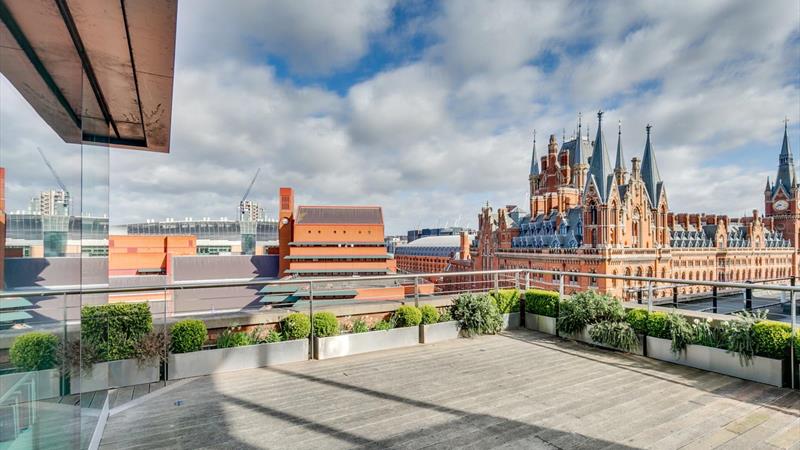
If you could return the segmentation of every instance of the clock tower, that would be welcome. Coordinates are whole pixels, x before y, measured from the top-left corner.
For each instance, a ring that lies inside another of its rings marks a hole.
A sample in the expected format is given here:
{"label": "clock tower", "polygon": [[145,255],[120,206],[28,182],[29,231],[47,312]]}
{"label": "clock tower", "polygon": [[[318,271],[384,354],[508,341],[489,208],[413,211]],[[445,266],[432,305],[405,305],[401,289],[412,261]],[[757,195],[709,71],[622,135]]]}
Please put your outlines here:
{"label": "clock tower", "polygon": [[791,241],[793,246],[797,247],[800,228],[800,210],[798,200],[798,180],[796,176],[792,153],[790,148],[788,136],[788,119],[784,121],[785,126],[782,146],[779,158],[779,168],[773,185],[768,178],[765,190],[765,216],[773,218],[776,230],[782,233],[783,237]]}

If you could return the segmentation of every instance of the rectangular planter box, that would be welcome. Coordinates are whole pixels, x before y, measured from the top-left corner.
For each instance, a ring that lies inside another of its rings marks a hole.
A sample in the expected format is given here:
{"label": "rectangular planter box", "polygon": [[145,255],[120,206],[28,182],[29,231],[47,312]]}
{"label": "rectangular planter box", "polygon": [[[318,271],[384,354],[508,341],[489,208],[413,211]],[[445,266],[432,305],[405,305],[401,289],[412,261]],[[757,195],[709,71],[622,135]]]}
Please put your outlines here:
{"label": "rectangular planter box", "polygon": [[70,393],[76,393],[89,392],[155,382],[160,380],[159,364],[155,361],[140,365],[136,358],[98,363],[94,364],[92,370],[82,370],[79,378],[71,377],[70,384]]}
{"label": "rectangular planter box", "polygon": [[[59,369],[50,369],[46,370],[6,374],[0,376],[0,393],[4,394],[14,387],[19,382],[25,378],[32,382],[33,386],[33,400],[41,400],[60,397],[60,373]],[[20,385],[18,388],[27,389],[28,384],[24,382],[24,386]]]}
{"label": "rectangular planter box", "polygon": [[502,314],[503,322],[503,326],[502,330],[515,329],[519,328],[521,319],[519,312],[514,312],[510,313]]}
{"label": "rectangular planter box", "polygon": [[281,364],[308,360],[309,352],[308,338],[290,341],[260,344],[239,347],[205,350],[187,353],[170,354],[168,358],[168,379],[172,380],[206,375],[217,373],[256,368]]}
{"label": "rectangular planter box", "polygon": [[526,328],[548,334],[555,335],[556,333],[556,318],[530,313],[526,313],[525,320],[525,324]]}
{"label": "rectangular planter box", "polygon": [[325,359],[376,351],[418,345],[419,341],[419,327],[405,327],[382,331],[376,331],[319,338],[314,337],[315,353],[316,359]]}
{"label": "rectangular planter box", "polygon": [[458,321],[449,321],[434,324],[424,325],[420,325],[419,330],[419,343],[426,344],[459,338],[460,334],[460,326]]}
{"label": "rectangular planter box", "polygon": [[647,337],[648,356],[656,359],[714,372],[780,387],[783,383],[782,360],[754,356],[750,364],[742,367],[737,354],[729,353],[726,350],[696,345],[688,345],[686,351],[676,355],[671,351],[671,340]]}
{"label": "rectangular planter box", "polygon": [[[623,351],[621,349],[596,342],[590,337],[590,331],[593,327],[593,325],[587,325],[582,331],[581,333],[577,333],[565,335],[563,337],[577,341],[604,348],[606,348]],[[643,346],[644,341],[643,336],[637,334],[638,345],[631,353],[638,355],[644,355]]]}

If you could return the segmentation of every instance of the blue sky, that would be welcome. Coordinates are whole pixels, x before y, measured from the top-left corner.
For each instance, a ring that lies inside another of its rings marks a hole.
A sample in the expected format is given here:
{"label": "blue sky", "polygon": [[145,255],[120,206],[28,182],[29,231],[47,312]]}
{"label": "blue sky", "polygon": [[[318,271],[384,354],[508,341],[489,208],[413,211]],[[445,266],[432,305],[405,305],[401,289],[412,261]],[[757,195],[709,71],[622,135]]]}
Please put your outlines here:
{"label": "blue sky", "polygon": [[[597,109],[605,109],[604,127],[610,147],[616,144],[616,121],[622,121],[626,159],[642,155],[645,123],[652,123],[655,149],[672,211],[737,214],[762,206],[765,177],[775,175],[785,115],[789,117],[792,148],[800,152],[800,4],[794,0],[637,2],[619,1],[358,1],[196,1],[180,3],[179,9],[171,155],[158,155],[113,151],[111,157],[111,218],[116,223],[173,217],[231,217],[256,167],[264,168],[251,196],[276,214],[278,186],[293,186],[301,203],[383,205],[388,233],[402,233],[410,227],[460,224],[474,226],[481,205],[526,204],[532,130],[536,128],[542,153],[549,134],[572,135],[580,111],[594,136]],[[9,130],[39,130],[38,121],[4,81],[3,125]],[[24,208],[30,196],[49,182],[43,175],[8,184],[9,207]],[[55,160],[63,157],[45,128],[37,142],[47,142]],[[27,146],[28,156],[38,139],[5,144]]]}

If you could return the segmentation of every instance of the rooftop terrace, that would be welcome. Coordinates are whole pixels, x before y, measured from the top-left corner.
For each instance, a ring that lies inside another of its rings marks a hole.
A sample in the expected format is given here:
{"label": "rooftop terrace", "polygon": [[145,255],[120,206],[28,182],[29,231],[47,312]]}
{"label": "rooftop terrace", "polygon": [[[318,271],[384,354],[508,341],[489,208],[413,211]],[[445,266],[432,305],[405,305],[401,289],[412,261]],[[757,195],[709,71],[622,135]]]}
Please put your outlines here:
{"label": "rooftop terrace", "polygon": [[800,392],[778,388],[636,356],[602,350],[525,329],[494,336],[453,340],[435,344],[320,361],[311,361],[214,375],[174,382],[142,402],[130,402],[110,417],[100,446],[107,449],[160,448],[424,448],[707,448],[800,448]]}

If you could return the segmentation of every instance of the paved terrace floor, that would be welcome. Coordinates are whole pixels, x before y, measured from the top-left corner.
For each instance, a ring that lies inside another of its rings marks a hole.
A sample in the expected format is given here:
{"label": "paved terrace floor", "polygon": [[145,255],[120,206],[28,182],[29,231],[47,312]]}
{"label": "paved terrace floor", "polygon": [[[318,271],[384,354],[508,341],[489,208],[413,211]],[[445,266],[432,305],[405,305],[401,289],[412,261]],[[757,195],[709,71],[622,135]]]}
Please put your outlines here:
{"label": "paved terrace floor", "polygon": [[299,363],[191,379],[165,388],[159,395],[109,418],[101,449],[162,448],[282,448],[334,449],[339,448],[587,448],[800,448],[800,393],[630,355],[606,351],[521,329],[496,336],[488,336],[330,360]]}

